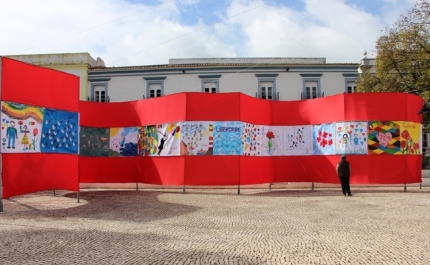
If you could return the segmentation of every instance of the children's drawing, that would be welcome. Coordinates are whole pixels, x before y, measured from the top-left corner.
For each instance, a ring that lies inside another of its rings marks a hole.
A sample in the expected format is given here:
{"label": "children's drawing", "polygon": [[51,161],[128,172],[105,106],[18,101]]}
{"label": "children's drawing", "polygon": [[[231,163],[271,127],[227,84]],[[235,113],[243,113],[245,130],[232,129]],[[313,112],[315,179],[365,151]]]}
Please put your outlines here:
{"label": "children's drawing", "polygon": [[42,127],[42,123],[45,110],[44,108],[36,107],[22,104],[7,102],[2,102],[1,106],[2,110],[1,114],[2,126],[2,145],[1,149],[3,153],[31,153],[40,152],[40,143]]}
{"label": "children's drawing", "polygon": [[416,123],[412,122],[402,121],[395,121],[396,124],[400,124],[400,150],[402,154],[422,154],[422,148],[420,144],[420,139],[422,130],[421,128],[421,124]]}
{"label": "children's drawing", "polygon": [[400,147],[400,125],[395,122],[389,121],[368,121],[368,154],[402,154]]}
{"label": "children's drawing", "polygon": [[79,136],[78,113],[71,112],[59,110],[45,109],[43,122],[41,134],[41,138],[40,147],[42,152],[51,153],[63,153],[78,154]]}
{"label": "children's drawing", "polygon": [[260,139],[261,135],[260,129],[261,131],[261,126],[248,123],[243,123],[242,135],[243,155],[248,156],[260,156],[261,154],[261,143]]}
{"label": "children's drawing", "polygon": [[181,155],[213,155],[214,129],[214,122],[186,122],[182,124],[181,136],[182,140],[181,145]]}
{"label": "children's drawing", "polygon": [[156,154],[160,156],[165,156],[180,155],[181,141],[181,123],[168,123],[170,124],[157,125],[157,131],[158,135],[157,136],[159,140],[158,143],[157,150]]}
{"label": "children's drawing", "polygon": [[80,155],[85,156],[109,156],[110,128],[102,128],[80,127]]}
{"label": "children's drawing", "polygon": [[312,134],[313,130],[311,125],[304,125],[300,126],[286,126],[282,127],[283,129],[284,145],[284,155],[309,155],[313,154],[313,143],[312,138],[313,140]]}
{"label": "children's drawing", "polygon": [[127,128],[110,128],[110,149],[109,156],[125,156],[123,157],[132,156],[137,156],[138,152],[138,131],[137,127],[129,127]]}
{"label": "children's drawing", "polygon": [[281,126],[260,126],[260,133],[261,131],[260,138],[261,154],[259,155],[264,156],[275,156],[282,155],[283,153],[283,130]]}
{"label": "children's drawing", "polygon": [[367,122],[352,122],[336,123],[336,154],[367,154]]}
{"label": "children's drawing", "polygon": [[313,146],[314,154],[323,154],[321,155],[335,154],[334,141],[335,129],[335,125],[333,122],[332,124],[328,124],[316,125],[313,126]]}
{"label": "children's drawing", "polygon": [[148,125],[150,126],[146,126],[140,127],[138,129],[138,152],[139,156],[147,156],[156,155],[157,153],[158,145],[158,134],[157,127],[154,125]]}
{"label": "children's drawing", "polygon": [[241,136],[242,138],[242,130],[243,126],[242,122],[237,122],[233,121],[231,122],[215,122],[214,127],[214,155],[241,155],[243,150],[242,145]]}

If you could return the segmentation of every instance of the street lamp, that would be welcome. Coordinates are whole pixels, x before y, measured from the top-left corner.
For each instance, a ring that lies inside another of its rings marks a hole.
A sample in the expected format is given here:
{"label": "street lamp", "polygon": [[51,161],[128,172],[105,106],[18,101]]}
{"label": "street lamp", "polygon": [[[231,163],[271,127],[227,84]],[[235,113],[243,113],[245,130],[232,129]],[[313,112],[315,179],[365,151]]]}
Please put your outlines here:
{"label": "street lamp", "polygon": [[427,102],[423,102],[422,109],[420,109],[418,113],[420,118],[420,121],[423,126],[423,129],[429,124],[430,120],[430,107],[429,107]]}

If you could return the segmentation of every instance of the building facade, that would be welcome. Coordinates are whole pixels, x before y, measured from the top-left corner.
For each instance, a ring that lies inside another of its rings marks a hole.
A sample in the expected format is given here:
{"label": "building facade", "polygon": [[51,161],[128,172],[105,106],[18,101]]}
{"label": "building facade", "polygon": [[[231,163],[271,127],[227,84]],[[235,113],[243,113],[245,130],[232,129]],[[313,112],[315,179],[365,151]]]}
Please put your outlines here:
{"label": "building facade", "polygon": [[295,100],[310,99],[342,93],[354,93],[360,63],[326,63],[326,58],[201,58],[199,59],[170,59],[169,64],[159,65],[116,67],[107,67],[99,66],[89,68],[88,75],[87,94],[89,100],[101,102],[117,102],[159,97],[165,95],[182,92],[223,93],[234,92],[241,92],[250,96],[271,100]]}

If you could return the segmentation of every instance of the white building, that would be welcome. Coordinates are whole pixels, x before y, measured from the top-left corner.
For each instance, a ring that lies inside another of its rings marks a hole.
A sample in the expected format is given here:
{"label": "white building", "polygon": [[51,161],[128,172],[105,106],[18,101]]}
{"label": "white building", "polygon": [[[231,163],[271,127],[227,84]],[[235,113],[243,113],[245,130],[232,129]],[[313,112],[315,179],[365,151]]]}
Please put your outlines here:
{"label": "white building", "polygon": [[151,98],[181,92],[199,92],[214,93],[241,92],[248,95],[271,100],[297,100],[314,98],[342,93],[350,93],[354,92],[356,85],[355,81],[358,74],[359,63],[326,63],[326,58],[201,58],[197,59],[170,59],[169,64],[161,65],[132,66],[118,67],[90,67],[88,74],[88,100],[103,102],[108,101],[112,102],[129,101],[145,98]]}

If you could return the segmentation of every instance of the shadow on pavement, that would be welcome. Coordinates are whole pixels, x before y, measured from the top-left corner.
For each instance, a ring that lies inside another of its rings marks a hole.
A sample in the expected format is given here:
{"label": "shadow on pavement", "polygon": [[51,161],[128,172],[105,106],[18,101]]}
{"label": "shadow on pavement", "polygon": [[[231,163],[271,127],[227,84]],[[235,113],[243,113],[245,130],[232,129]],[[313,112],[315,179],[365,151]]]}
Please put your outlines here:
{"label": "shadow on pavement", "polygon": [[[99,219],[104,220],[115,221],[149,222],[162,219],[171,218],[199,210],[199,208],[180,204],[162,202],[158,200],[158,196],[164,192],[132,191],[104,191],[96,191],[80,192],[80,198],[82,204],[77,206],[59,209],[36,209],[32,204],[41,204],[37,201],[38,197],[34,195],[33,201],[26,201],[25,204],[26,211],[5,211],[2,215],[3,218],[11,217],[44,218],[53,218],[58,219],[74,217],[79,218]],[[47,201],[45,196],[45,202],[55,204],[58,197],[53,196]],[[76,193],[66,193],[64,197],[76,199]],[[19,197],[15,197],[9,201],[19,203]]]}

